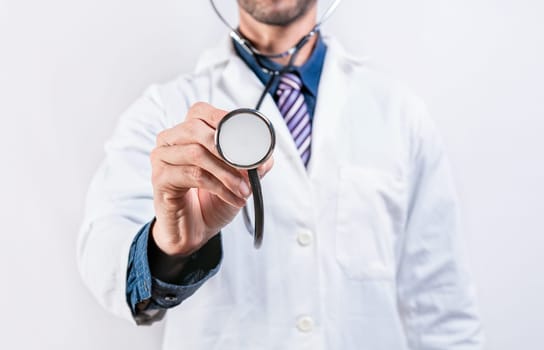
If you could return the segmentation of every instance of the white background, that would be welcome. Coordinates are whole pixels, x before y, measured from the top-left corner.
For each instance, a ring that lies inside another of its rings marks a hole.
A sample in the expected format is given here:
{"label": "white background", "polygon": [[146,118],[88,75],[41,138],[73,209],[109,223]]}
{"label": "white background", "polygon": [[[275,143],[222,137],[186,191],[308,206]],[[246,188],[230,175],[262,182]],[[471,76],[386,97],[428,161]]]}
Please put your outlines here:
{"label": "white background", "polygon": [[[119,114],[152,82],[163,81],[192,69],[199,51],[223,39],[227,32],[214,17],[207,1],[161,0],[148,1],[138,0],[0,0],[0,224],[0,349],[151,349],[160,345],[161,327],[137,328],[110,316],[96,304],[81,282],[76,269],[75,244],[86,187],[103,154],[102,145],[111,132]],[[371,56],[379,66],[405,82],[426,100],[443,133],[452,162],[463,208],[466,242],[479,295],[489,349],[544,349],[543,204],[544,193],[543,134],[544,130],[544,2],[536,0],[392,0],[368,1],[345,0],[325,29],[336,34],[352,52]]]}

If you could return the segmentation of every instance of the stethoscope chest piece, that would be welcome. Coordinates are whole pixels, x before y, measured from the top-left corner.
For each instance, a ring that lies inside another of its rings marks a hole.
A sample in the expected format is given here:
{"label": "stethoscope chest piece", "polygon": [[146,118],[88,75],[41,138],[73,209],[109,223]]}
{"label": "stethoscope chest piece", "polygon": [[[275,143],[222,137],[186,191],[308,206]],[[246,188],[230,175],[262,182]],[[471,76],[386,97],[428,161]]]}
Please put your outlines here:
{"label": "stethoscope chest piece", "polygon": [[216,130],[215,141],[217,149],[223,160],[235,168],[244,169],[253,169],[264,163],[268,159],[272,153],[275,145],[275,134],[271,122],[260,111],[245,108],[233,110],[224,117],[219,124]]}
{"label": "stethoscope chest piece", "polygon": [[247,212],[247,207],[244,208],[245,221],[249,231],[253,233],[254,239],[254,245],[257,249],[261,246],[263,237],[264,219],[263,197],[258,174],[256,168],[265,162],[271,155],[274,149],[275,143],[275,134],[273,126],[266,116],[254,109],[243,108],[234,110],[228,113],[221,121],[216,129],[215,138],[215,144],[218,152],[225,162],[235,168],[247,170],[252,190],[255,210],[255,227],[251,227],[249,216]]}

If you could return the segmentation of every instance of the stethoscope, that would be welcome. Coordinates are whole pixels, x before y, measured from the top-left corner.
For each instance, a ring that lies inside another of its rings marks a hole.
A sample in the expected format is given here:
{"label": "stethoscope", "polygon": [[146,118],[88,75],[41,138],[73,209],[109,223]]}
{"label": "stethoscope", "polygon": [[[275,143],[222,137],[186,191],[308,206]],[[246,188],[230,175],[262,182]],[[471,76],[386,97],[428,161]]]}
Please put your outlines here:
{"label": "stethoscope", "polygon": [[[278,54],[266,54],[261,52],[250,43],[238,30],[231,26],[216,7],[214,0],[210,0],[213,10],[219,18],[230,30],[230,36],[246,51],[254,57],[261,70],[270,76],[268,81],[254,109],[246,108],[237,109],[230,112],[220,121],[215,134],[215,144],[219,154],[225,162],[235,168],[247,170],[253,195],[254,211],[254,227],[252,225],[247,206],[243,207],[244,222],[249,233],[253,235],[255,248],[259,249],[263,241],[264,217],[263,197],[257,168],[269,159],[273,152],[275,145],[275,132],[272,124],[266,116],[259,111],[266,95],[268,94],[276,79],[285,73],[293,70],[293,64],[300,50],[313,36],[318,35],[322,24],[331,16],[342,0],[335,0],[329,5],[316,25],[290,49]],[[288,63],[279,70],[268,67],[263,61],[264,57],[268,59],[287,57],[290,56]]]}

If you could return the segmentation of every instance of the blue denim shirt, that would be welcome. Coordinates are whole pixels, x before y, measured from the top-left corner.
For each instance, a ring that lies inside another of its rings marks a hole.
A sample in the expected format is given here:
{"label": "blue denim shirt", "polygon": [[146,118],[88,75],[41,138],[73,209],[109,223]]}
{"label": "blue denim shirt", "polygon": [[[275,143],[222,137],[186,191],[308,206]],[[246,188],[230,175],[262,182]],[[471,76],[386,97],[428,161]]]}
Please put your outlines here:
{"label": "blue denim shirt", "polygon": [[[138,323],[145,323],[149,315],[138,315],[137,311],[163,309],[174,307],[190,296],[208,279],[218,271],[222,255],[220,239],[220,234],[210,240],[197,252],[192,255],[185,266],[185,272],[180,278],[178,284],[172,284],[161,281],[151,275],[148,257],[148,242],[151,229],[154,219],[141,228],[134,239],[130,249],[127,273],[126,298]],[[146,302],[144,308],[136,306],[141,303]],[[215,257],[210,260],[210,256]]]}
{"label": "blue denim shirt", "polygon": [[[176,306],[189,297],[203,284],[219,270],[222,255],[220,234],[211,239],[206,245],[190,257],[190,266],[186,266],[187,271],[181,276],[178,284],[172,284],[161,281],[151,275],[148,258],[148,240],[153,220],[141,228],[136,235],[130,248],[127,272],[126,297],[133,314],[138,323],[145,323],[151,316],[140,311],[157,310],[162,313],[166,309]],[[294,71],[298,73],[304,85],[302,90],[311,117],[314,115],[318,88],[326,51],[326,45],[319,36],[315,47],[309,59],[301,67],[294,67]],[[244,50],[237,42],[233,41],[234,49],[240,57],[257,76],[265,86],[270,76],[262,70],[253,56]],[[264,58],[264,63],[274,69],[281,69],[281,66]],[[270,89],[272,96],[278,85],[278,80]],[[210,259],[210,255],[216,257]]]}

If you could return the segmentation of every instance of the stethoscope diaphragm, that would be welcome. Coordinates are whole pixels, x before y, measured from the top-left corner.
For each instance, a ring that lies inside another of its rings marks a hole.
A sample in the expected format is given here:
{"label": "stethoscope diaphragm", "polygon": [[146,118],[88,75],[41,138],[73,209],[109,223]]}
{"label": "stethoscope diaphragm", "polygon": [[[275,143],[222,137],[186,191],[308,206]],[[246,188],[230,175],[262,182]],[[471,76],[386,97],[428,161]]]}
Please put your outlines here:
{"label": "stethoscope diaphragm", "polygon": [[216,130],[215,141],[217,149],[223,160],[232,166],[239,169],[252,169],[256,168],[262,164],[269,158],[273,151],[275,144],[275,134],[271,122],[259,111],[252,109],[243,108],[231,111],[221,120]]}

